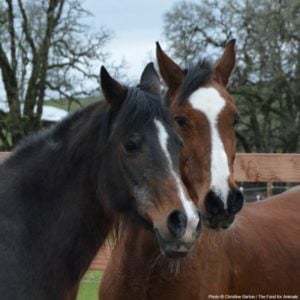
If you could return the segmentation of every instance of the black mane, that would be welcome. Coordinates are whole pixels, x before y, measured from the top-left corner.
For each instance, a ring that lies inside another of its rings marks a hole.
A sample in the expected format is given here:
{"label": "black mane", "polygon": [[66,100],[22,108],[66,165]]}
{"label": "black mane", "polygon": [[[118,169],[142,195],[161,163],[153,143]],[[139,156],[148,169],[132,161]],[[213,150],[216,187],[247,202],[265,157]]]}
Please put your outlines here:
{"label": "black mane", "polygon": [[204,84],[211,79],[213,71],[213,66],[211,60],[204,58],[206,59],[200,59],[197,64],[187,68],[186,72],[186,76],[179,88],[180,93],[179,96],[179,103],[180,105],[184,103],[193,92],[202,85]]}

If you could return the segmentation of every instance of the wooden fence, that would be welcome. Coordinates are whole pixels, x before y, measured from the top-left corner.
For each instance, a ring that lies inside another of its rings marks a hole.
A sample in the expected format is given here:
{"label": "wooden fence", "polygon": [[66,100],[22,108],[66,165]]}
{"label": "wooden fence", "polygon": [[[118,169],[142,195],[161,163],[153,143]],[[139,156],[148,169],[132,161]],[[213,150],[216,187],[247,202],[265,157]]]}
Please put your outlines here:
{"label": "wooden fence", "polygon": [[[244,154],[238,153],[236,157],[234,165],[234,177],[237,182],[259,182],[274,183],[278,182],[287,183],[300,183],[300,154]],[[107,263],[109,259],[111,251],[111,246],[107,245],[101,249],[93,261],[90,267],[92,269],[105,269]],[[0,152],[0,160],[1,160],[8,156],[9,152]]]}

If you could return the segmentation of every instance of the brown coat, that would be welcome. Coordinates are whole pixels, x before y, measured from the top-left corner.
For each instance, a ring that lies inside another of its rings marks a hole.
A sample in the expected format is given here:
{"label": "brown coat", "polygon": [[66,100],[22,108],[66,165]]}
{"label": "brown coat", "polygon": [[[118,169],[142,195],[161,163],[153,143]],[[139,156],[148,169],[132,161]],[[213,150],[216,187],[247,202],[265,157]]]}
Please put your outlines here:
{"label": "brown coat", "polygon": [[100,298],[106,300],[158,300],[193,300],[208,299],[209,295],[215,296],[222,295],[300,295],[300,186],[289,191],[260,202],[246,204],[233,225],[229,230],[217,232],[204,228],[197,244],[187,257],[175,263],[159,255],[159,250],[154,234],[130,223],[117,243],[103,278],[100,290]]}

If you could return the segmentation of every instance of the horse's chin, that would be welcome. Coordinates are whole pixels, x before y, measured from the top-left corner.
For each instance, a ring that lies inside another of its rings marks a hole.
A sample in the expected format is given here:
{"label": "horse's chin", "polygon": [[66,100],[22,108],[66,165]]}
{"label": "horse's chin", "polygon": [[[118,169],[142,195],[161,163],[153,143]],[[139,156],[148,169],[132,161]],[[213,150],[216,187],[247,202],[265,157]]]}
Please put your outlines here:
{"label": "horse's chin", "polygon": [[234,215],[226,216],[206,216],[204,215],[202,219],[204,224],[207,228],[211,230],[218,231],[226,230],[230,228],[231,228],[234,223],[235,217]]}
{"label": "horse's chin", "polygon": [[189,252],[190,251],[174,251],[170,250],[168,251],[164,251],[162,248],[161,251],[165,257],[166,256],[167,258],[174,259],[179,259],[185,257],[186,257]]}
{"label": "horse's chin", "polygon": [[187,256],[192,247],[193,243],[186,243],[176,239],[168,239],[163,237],[157,229],[155,229],[155,233],[159,244],[160,250],[163,255],[168,258],[175,259],[181,258]]}

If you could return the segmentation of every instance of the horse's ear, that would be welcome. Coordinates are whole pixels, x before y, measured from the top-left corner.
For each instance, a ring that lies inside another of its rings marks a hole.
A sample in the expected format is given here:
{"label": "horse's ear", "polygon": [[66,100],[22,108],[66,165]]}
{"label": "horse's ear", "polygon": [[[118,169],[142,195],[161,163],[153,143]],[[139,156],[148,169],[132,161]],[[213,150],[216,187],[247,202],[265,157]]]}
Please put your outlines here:
{"label": "horse's ear", "polygon": [[145,90],[157,95],[160,95],[160,79],[154,67],[154,65],[151,61],[151,63],[147,64],[141,76],[140,82],[139,86]]}
{"label": "horse's ear", "polygon": [[168,56],[166,54],[161,48],[160,44],[156,41],[156,52],[157,60],[160,72],[160,73],[162,77],[169,89],[177,89],[183,80],[185,75],[184,74],[184,73],[178,65]]}
{"label": "horse's ear", "polygon": [[215,67],[215,78],[218,82],[224,86],[226,86],[227,85],[231,74],[235,66],[235,39],[232,39],[226,44],[224,52],[222,56],[217,63]]}
{"label": "horse's ear", "polygon": [[101,69],[100,74],[100,78],[101,86],[104,96],[106,100],[109,104],[112,111],[116,111],[119,110],[123,103],[126,97],[127,93],[127,88],[120,84],[119,82],[112,78],[104,66],[102,66]]}

